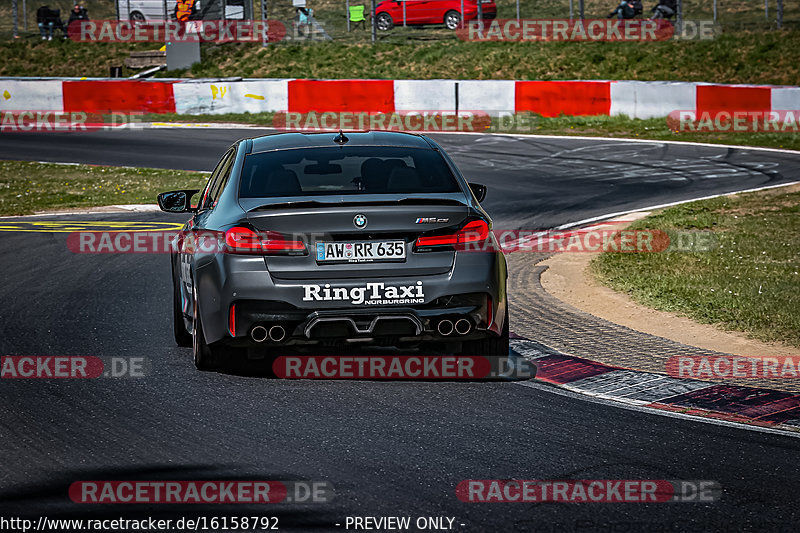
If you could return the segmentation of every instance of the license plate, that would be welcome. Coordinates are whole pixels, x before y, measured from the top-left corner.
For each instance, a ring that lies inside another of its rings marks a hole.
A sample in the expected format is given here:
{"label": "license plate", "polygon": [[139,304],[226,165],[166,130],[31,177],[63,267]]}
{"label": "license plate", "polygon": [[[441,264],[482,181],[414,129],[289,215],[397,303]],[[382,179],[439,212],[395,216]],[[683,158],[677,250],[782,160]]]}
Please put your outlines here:
{"label": "license plate", "polygon": [[406,257],[405,241],[370,241],[348,242],[316,242],[316,258],[318,262],[370,262],[393,261],[403,261]]}

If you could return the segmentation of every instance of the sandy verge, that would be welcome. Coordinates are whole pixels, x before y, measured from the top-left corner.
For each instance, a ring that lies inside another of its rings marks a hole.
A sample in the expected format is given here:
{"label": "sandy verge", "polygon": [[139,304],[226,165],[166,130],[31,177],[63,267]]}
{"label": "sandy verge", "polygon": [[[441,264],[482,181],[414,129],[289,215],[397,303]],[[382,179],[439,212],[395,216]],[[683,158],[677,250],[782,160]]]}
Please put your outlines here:
{"label": "sandy verge", "polygon": [[[628,295],[617,292],[600,284],[588,270],[589,263],[598,253],[559,253],[539,264],[550,267],[541,275],[541,282],[544,289],[557,298],[583,311],[617,324],[639,331],[700,348],[748,357],[800,356],[800,348],[778,343],[767,343],[748,338],[742,333],[724,331],[712,325],[702,324],[676,314],[652,309],[634,302]],[[605,228],[621,229],[636,217],[627,214],[626,221]]]}

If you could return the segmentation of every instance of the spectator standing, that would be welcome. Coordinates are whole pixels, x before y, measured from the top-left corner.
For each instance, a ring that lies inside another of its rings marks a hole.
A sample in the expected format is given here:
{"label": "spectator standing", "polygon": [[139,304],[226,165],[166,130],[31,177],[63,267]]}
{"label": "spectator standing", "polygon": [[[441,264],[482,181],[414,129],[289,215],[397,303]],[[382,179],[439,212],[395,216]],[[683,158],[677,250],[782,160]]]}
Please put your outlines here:
{"label": "spectator standing", "polygon": [[195,0],[178,0],[176,7],[176,20],[183,22],[189,21],[195,10]]}

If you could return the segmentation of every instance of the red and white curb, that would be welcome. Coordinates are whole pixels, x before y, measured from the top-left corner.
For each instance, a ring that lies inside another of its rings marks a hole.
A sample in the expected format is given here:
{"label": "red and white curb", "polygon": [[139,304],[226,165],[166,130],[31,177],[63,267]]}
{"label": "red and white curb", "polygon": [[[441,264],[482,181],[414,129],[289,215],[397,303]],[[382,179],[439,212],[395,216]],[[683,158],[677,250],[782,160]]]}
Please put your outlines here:
{"label": "red and white curb", "polygon": [[46,79],[0,78],[0,110],[21,111],[25,110],[97,113],[209,114],[279,112],[353,112],[386,113],[409,111],[458,110],[481,112],[495,117],[507,113],[531,112],[547,117],[601,115],[626,115],[632,118],[662,118],[676,110],[694,110],[698,113],[726,111],[765,112],[780,110],[800,109],[800,87],[757,85],[730,85],[696,82],[581,80],[555,81],[501,80],[394,80],[336,79],[332,80],[298,79],[195,80],[183,79],[135,80],[54,78]]}
{"label": "red and white curb", "polygon": [[578,394],[633,407],[660,410],[699,419],[711,419],[760,427],[800,432],[800,394],[753,387],[728,385],[690,379],[681,379],[659,374],[608,365],[583,358],[567,355],[533,341],[517,337],[510,340],[511,350],[537,366],[536,381],[547,383]]}

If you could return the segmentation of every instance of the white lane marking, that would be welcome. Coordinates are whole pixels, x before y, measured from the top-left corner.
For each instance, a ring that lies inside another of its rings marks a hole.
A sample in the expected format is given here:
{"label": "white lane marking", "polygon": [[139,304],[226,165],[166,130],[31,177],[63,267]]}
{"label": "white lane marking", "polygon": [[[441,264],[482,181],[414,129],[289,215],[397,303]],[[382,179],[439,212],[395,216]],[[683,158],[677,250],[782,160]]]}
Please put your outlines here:
{"label": "white lane marking", "polygon": [[800,184],[800,180],[786,183],[723,193],[705,196],[697,198],[649,206],[597,216],[574,222],[565,224],[558,226],[553,229],[561,230],[599,221],[614,217],[622,216],[643,211],[649,211],[678,205],[693,202],[744,193],[754,192]]}
{"label": "white lane marking", "polygon": [[138,212],[148,212],[159,211],[160,209],[157,204],[121,204],[109,206],[110,207],[129,211]]}
{"label": "white lane marking", "polygon": [[137,126],[148,128],[160,129],[179,128],[196,128],[219,129],[248,129],[271,130],[276,130],[276,128],[261,125],[230,123],[199,123],[161,122],[154,122],[150,123],[142,123]]}
{"label": "white lane marking", "polygon": [[751,146],[745,145],[732,145],[708,143],[704,143],[688,141],[660,140],[654,139],[649,140],[645,139],[637,139],[621,137],[617,138],[613,137],[570,136],[562,135],[514,134],[502,134],[525,138],[533,137],[538,138],[548,138],[555,139],[572,138],[586,140],[597,140],[618,141],[636,143],[659,143],[689,146],[700,146],[722,148],[729,148],[764,151],[793,154],[798,155],[800,151],[787,149]]}
{"label": "white lane marking", "polygon": [[514,381],[513,384],[527,387],[559,395],[573,399],[587,401],[603,405],[656,415],[733,428],[796,438],[800,438],[800,432],[796,432],[786,429],[780,429],[758,426],[751,426],[745,424],[669,411],[600,398],[563,389],[557,386],[546,385],[532,381],[520,382]]}
{"label": "white lane marking", "polygon": [[623,137],[602,137],[566,135],[527,134],[521,133],[494,133],[472,132],[423,132],[423,134],[440,135],[468,135],[497,136],[525,139],[532,138],[555,139],[566,139],[593,140],[615,141],[646,144],[651,144],[658,143],[691,146],[699,146],[721,148],[730,148],[785,153],[799,155],[800,151],[787,149],[751,146],[745,145],[734,145],[694,142],[690,141],[661,140],[655,139],[639,139]]}
{"label": "white lane marking", "polygon": [[[128,169],[133,169],[135,170],[143,167],[126,166],[104,165],[92,164],[88,163],[68,162],[39,161],[33,161],[34,163],[52,165],[82,166],[101,167],[106,167]],[[15,160],[21,162],[27,162],[20,160]],[[13,160],[5,160],[8,161],[15,161]]]}
{"label": "white lane marking", "polygon": [[[501,242],[501,247],[505,253],[509,253],[508,250],[512,251],[518,248],[532,248],[537,245],[538,251],[545,251],[545,245],[549,245],[549,252],[560,251],[563,247],[563,241],[557,250],[551,243],[562,241],[569,237],[585,235],[594,228],[606,225],[612,225],[620,223],[631,223],[650,214],[648,211],[636,211],[631,213],[626,213],[625,215],[631,215],[629,219],[623,216],[590,224],[575,231],[567,232],[558,232],[561,227],[555,228],[551,230],[545,230],[537,231],[529,235],[515,239],[509,241],[502,236],[504,232],[500,234]],[[558,233],[557,237],[550,237],[546,235]]]}
{"label": "white lane marking", "polygon": [[[461,132],[457,131],[449,132],[428,131],[424,132],[410,131],[406,133],[429,135],[461,135],[507,137],[525,139],[531,138],[556,139],[598,140],[650,144],[658,143],[688,146],[699,146],[721,148],[731,148],[793,154],[800,155],[800,151],[787,149],[751,146],[745,145],[733,145],[670,140],[646,139],[638,139],[622,137],[614,137],[561,135],[491,132]],[[199,127],[225,129],[261,129],[275,131],[280,131],[275,128],[250,124],[222,123],[191,123],[169,122],[144,123],[153,127],[162,128]]]}

